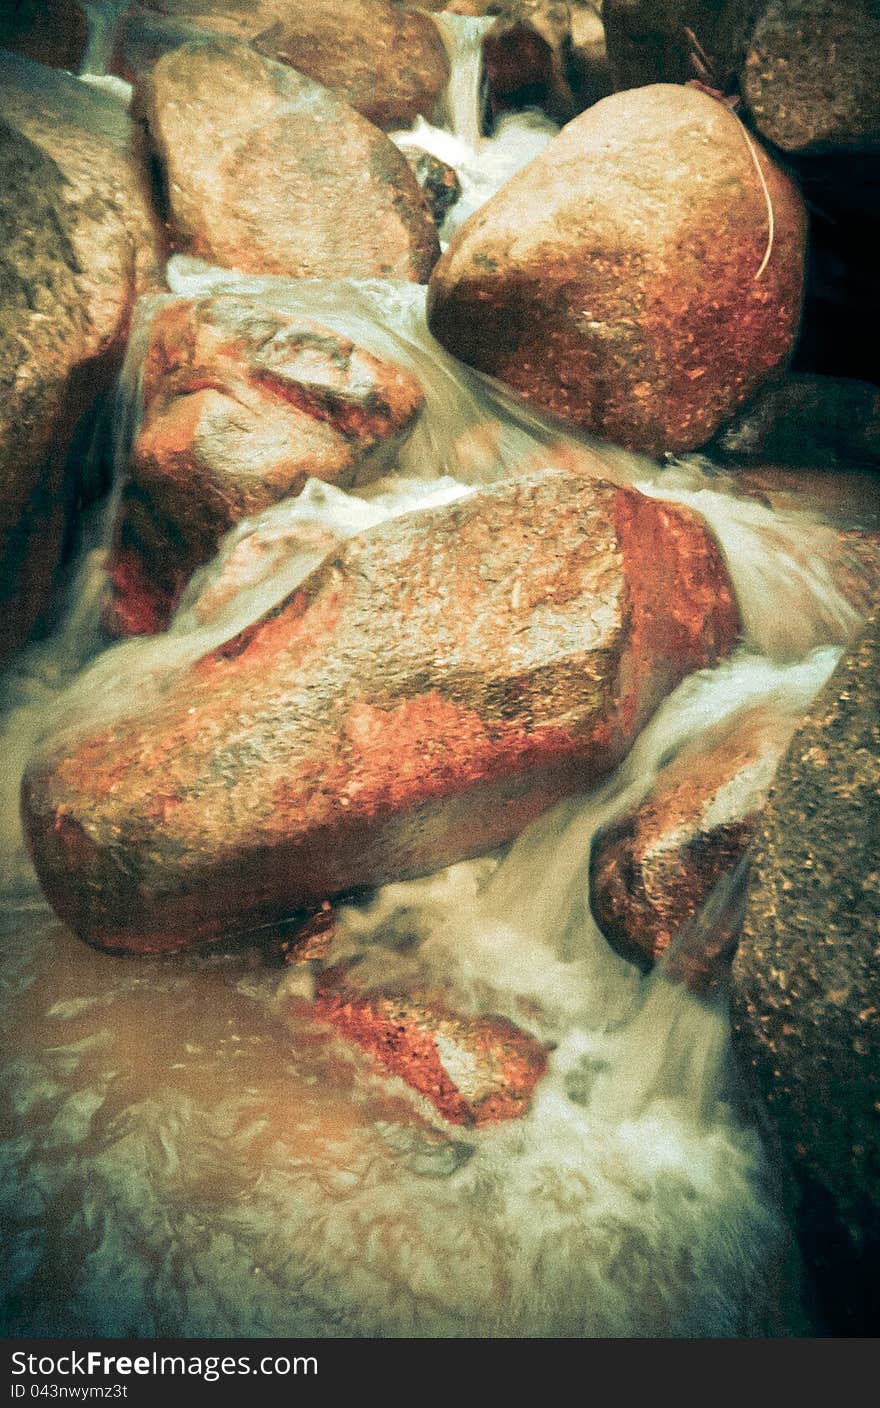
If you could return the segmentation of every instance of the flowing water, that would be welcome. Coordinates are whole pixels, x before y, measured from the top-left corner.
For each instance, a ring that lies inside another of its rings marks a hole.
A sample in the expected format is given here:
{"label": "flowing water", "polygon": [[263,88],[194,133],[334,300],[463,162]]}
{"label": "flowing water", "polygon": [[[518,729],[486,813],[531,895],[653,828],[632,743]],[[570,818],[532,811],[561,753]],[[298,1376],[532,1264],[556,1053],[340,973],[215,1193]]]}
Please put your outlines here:
{"label": "flowing water", "polygon": [[[68,588],[68,612],[54,636],[25,650],[2,682],[2,1109],[3,1328],[17,1334],[683,1336],[805,1333],[796,1260],[759,1139],[741,1108],[731,1066],[724,995],[699,999],[663,970],[647,980],[610,950],[588,904],[592,837],[643,799],[662,765],[757,706],[788,720],[799,716],[830,672],[859,620],[825,569],[830,530],[813,512],[780,512],[736,495],[725,478],[697,461],[665,468],[564,432],[440,351],[424,325],[424,291],[411,286],[245,279],[178,257],[167,275],[172,293],[246,292],[282,309],[306,312],[414,370],[426,390],[427,408],[385,479],[347,494],[320,483],[235,530],[190,586],[167,635],[105,647],[97,623],[112,502],[98,512]],[[525,1118],[465,1131],[444,1122],[427,1102],[313,1017],[310,968],[283,970],[265,939],[167,959],[121,959],[93,952],[64,929],[43,902],[19,841],[16,798],[19,773],[38,740],[112,712],[136,710],[177,671],[284,597],[315,565],[311,525],[345,538],[396,514],[471,493],[479,484],[546,464],[570,464],[687,504],[706,516],[730,564],[745,621],[744,643],[728,662],[685,680],[645,728],[622,767],[595,792],[563,801],[503,852],[385,889],[342,911],[328,961],[355,960],[350,980],[364,990],[429,986],[461,1013],[508,1015],[550,1048],[548,1071]],[[154,303],[142,306],[113,408],[117,491],[136,422],[144,334]],[[227,560],[256,531],[271,545],[265,573],[229,602],[220,589]],[[476,126],[449,134],[492,168],[497,156]],[[698,922],[716,926],[735,896],[719,895]]]}

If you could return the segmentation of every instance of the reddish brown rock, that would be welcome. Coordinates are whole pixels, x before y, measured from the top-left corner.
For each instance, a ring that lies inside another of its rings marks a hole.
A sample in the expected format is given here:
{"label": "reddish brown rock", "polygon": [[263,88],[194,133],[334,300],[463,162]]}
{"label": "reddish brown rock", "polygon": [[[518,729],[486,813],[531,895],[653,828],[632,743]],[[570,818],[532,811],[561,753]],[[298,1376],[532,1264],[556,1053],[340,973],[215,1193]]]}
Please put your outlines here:
{"label": "reddish brown rock", "polygon": [[151,320],[142,381],[143,420],[132,451],[128,481],[121,495],[109,568],[113,592],[104,621],[113,634],[142,633],[165,629],[184,586],[196,568],[214,556],[221,538],[238,522],[300,492],[308,476],[346,487],[375,469],[378,451],[395,445],[423,404],[421,389],[409,374],[372,356],[341,335],[307,319],[278,312],[242,295],[166,300]]}
{"label": "reddish brown rock", "polygon": [[25,825],[36,868],[50,900],[75,931],[93,943],[113,950],[167,951],[282,918],[347,890],[423,873],[506,842],[558,798],[590,783],[616,766],[650,712],[682,676],[725,653],[737,635],[737,613],[718,549],[700,520],[687,511],[601,482],[552,471],[486,489],[454,504],[388,521],[344,546],[273,611],[181,673],[175,669],[152,701],[133,693],[130,715],[60,741],[30,766],[23,793]]}
{"label": "reddish brown rock", "polygon": [[221,265],[253,273],[325,278],[372,277],[425,281],[438,252],[436,229],[407,161],[383,133],[330,92],[303,75],[263,57],[238,40],[219,38],[186,44],[163,56],[139,86],[138,105],[142,108],[166,192],[170,224],[178,246]]}
{"label": "reddish brown rock", "polygon": [[77,465],[66,463],[74,428],[112,379],[122,359],[133,303],[158,275],[161,243],[133,147],[131,122],[115,101],[66,75],[8,53],[0,56],[3,117],[0,134],[0,557],[0,659],[24,640],[44,607],[78,490]]}
{"label": "reddish brown rock", "polygon": [[772,0],[754,29],[742,74],[743,94],[759,129],[768,139],[787,152],[811,152],[864,145],[880,150],[880,14],[873,0]]}
{"label": "reddish brown rock", "polygon": [[353,992],[331,981],[320,988],[313,1007],[314,1013],[371,1054],[384,1067],[429,1100],[450,1123],[472,1126],[515,1118],[527,1113],[535,1087],[547,1068],[547,1048],[501,1016],[463,1017],[449,1011],[443,1003],[421,994],[393,995]]}
{"label": "reddish brown rock", "polygon": [[247,5],[228,0],[163,0],[159,3],[131,7],[122,20],[117,49],[118,61],[130,70],[140,71],[186,36],[186,27],[224,34],[248,41],[265,56],[285,63],[328,88],[378,126],[390,129],[410,125],[420,113],[429,117],[448,80],[448,59],[436,24],[426,15],[387,0],[327,0],[258,0]]}
{"label": "reddish brown rock", "polygon": [[722,876],[734,867],[758,829],[771,784],[797,722],[766,710],[754,710],[683,751],[663,770],[646,801],[635,811],[597,838],[591,860],[591,906],[604,935],[622,955],[647,967],[664,954],[674,936],[697,915]]}
{"label": "reddish brown rock", "polygon": [[[660,85],[605,98],[574,121],[464,225],[432,273],[429,294],[429,326],[444,346],[469,364],[495,375],[538,404],[628,448],[654,453],[695,449],[788,357],[798,326],[803,282],[805,217],[798,191],[766,155],[750,147],[740,123],[725,105],[694,89]],[[769,214],[754,162],[760,162],[774,210],[774,237],[768,254]]]}
{"label": "reddish brown rock", "polygon": [[88,40],[88,26],[84,5],[74,0],[11,0],[0,14],[0,46],[21,54],[43,65],[78,72],[84,56]]}

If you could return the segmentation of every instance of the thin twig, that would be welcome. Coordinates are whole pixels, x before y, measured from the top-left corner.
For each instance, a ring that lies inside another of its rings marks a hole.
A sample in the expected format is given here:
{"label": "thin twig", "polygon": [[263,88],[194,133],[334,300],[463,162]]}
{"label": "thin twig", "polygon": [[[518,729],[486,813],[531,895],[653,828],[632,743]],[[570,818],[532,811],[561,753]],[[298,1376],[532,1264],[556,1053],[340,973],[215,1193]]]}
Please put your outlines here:
{"label": "thin twig", "polygon": [[731,113],[741,130],[747,145],[751,158],[760,181],[767,209],[768,227],[767,245],[760,265],[754,276],[755,281],[760,279],[768,264],[773,248],[775,233],[775,215],[772,201],[755,146],[745,125],[735,111],[731,108]]}

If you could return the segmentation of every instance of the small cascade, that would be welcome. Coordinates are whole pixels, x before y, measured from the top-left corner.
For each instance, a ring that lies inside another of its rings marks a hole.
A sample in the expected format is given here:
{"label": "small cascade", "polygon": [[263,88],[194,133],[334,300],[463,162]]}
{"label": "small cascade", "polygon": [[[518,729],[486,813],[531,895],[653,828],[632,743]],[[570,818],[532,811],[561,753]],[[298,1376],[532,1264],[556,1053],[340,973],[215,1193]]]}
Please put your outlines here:
{"label": "small cascade", "polygon": [[461,195],[448,212],[439,233],[444,248],[463,223],[521,168],[539,154],[559,129],[543,112],[536,110],[505,114],[495,125],[491,138],[483,136],[485,102],[482,81],[482,48],[484,37],[495,22],[495,16],[475,17],[443,13],[434,14],[450,59],[450,77],[433,124],[420,116],[411,128],[392,134],[392,140],[404,150],[416,148],[426,151],[455,169],[461,185]]}
{"label": "small cascade", "polygon": [[81,68],[81,75],[103,76],[109,74],[112,57],[115,30],[118,19],[127,7],[127,0],[92,0],[84,5],[88,29],[88,41]]}
{"label": "small cascade", "polygon": [[442,102],[443,124],[456,140],[475,153],[482,141],[484,100],[483,83],[483,40],[496,21],[494,16],[467,16],[441,12],[432,16],[439,28],[449,59],[450,76]]}

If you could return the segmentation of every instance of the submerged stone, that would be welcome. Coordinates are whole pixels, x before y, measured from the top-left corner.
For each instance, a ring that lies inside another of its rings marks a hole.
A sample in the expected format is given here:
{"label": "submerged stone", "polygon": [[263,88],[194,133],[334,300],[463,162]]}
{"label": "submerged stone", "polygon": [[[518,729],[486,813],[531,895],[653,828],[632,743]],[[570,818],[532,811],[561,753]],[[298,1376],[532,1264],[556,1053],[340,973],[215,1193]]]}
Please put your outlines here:
{"label": "submerged stone", "polygon": [[407,373],[354,346],[347,338],[309,319],[276,311],[243,295],[221,295],[200,299],[177,299],[163,303],[151,318],[142,377],[142,423],[133,447],[127,480],[120,497],[109,567],[112,595],[105,613],[106,627],[116,634],[152,632],[166,627],[182,590],[196,568],[215,556],[220,539],[237,523],[286,498],[297,495],[309,476],[346,487],[369,472],[377,474],[377,452],[394,446],[420,410],[423,398],[419,384]]}
{"label": "submerged stone", "polygon": [[720,658],[735,640],[739,618],[718,548],[700,520],[690,512],[608,484],[549,471],[480,491],[453,504],[396,518],[347,543],[273,610],[185,670],[172,671],[157,698],[134,687],[129,714],[52,744],[28,769],[23,796],[25,826],[37,873],[57,912],[87,941],[114,950],[169,951],[276,920],[344,891],[424,873],[507,842],[559,797],[589,785],[616,767],[649,714],[684,675]]}
{"label": "submerged stone", "polygon": [[344,981],[321,985],[312,1012],[375,1057],[380,1064],[430,1101],[449,1122],[472,1127],[519,1117],[528,1111],[535,1087],[547,1068],[547,1048],[507,1019],[499,1016],[466,1017],[448,1011],[444,1004],[423,994],[387,995],[380,993],[363,994],[346,989]]}
{"label": "submerged stone", "polygon": [[[539,405],[627,448],[654,453],[695,449],[790,356],[801,308],[806,220],[803,203],[792,182],[749,137],[727,106],[692,88],[658,85],[609,96],[576,119],[462,227],[430,276],[428,325],[444,346],[469,364],[498,377]],[[773,207],[772,240],[767,199]]]}

